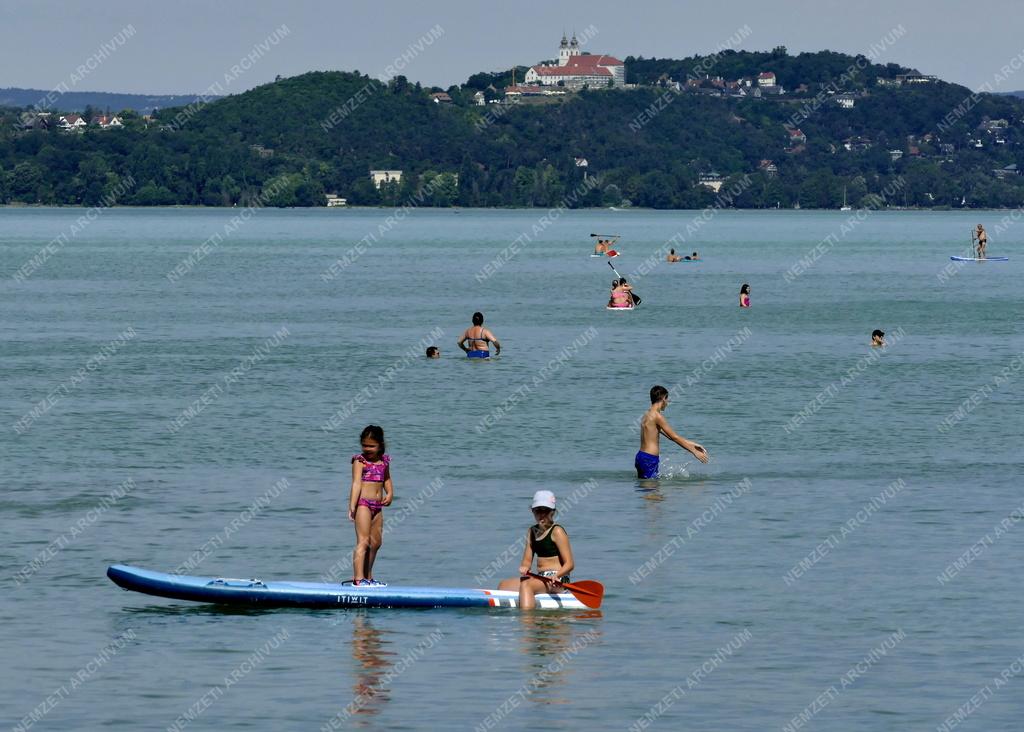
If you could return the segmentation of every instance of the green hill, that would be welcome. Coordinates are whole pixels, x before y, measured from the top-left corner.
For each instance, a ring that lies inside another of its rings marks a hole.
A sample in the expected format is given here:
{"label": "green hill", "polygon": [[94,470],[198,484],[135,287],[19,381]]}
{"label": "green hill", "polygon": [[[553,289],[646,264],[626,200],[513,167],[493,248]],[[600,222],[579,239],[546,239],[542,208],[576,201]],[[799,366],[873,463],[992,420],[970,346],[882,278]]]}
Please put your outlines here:
{"label": "green hill", "polygon": [[[968,89],[936,80],[888,87],[877,83],[915,72],[904,67],[867,65],[854,76],[842,77],[857,58],[829,52],[791,56],[778,48],[771,52],[727,52],[708,67],[710,76],[685,84],[689,72],[705,59],[627,59],[628,80],[638,88],[583,91],[560,98],[475,106],[472,96],[501,75],[475,74],[465,86],[449,88],[452,103],[434,103],[428,91],[400,76],[384,84],[357,73],[311,72],[204,105],[160,111],[155,125],[128,114],[125,129],[69,133],[54,129],[22,130],[18,109],[0,117],[0,201],[95,204],[115,190],[118,179],[131,175],[136,185],[117,202],[131,204],[207,204],[323,205],[324,191],[335,192],[355,204],[499,206],[614,205],[691,208],[713,204],[716,193],[697,182],[715,172],[735,192],[725,203],[745,207],[838,207],[846,194],[851,204],[878,204],[877,195],[887,193],[888,206],[1020,206],[1024,198],[1024,181],[1010,165],[1024,169],[1024,99],[986,94],[971,100]],[[716,76],[729,80],[772,70],[786,89],[782,95],[732,97]],[[402,169],[402,182],[377,190],[370,181],[370,169]],[[853,94],[854,108],[842,108],[834,97],[845,91]],[[584,170],[595,186],[582,186]]]}

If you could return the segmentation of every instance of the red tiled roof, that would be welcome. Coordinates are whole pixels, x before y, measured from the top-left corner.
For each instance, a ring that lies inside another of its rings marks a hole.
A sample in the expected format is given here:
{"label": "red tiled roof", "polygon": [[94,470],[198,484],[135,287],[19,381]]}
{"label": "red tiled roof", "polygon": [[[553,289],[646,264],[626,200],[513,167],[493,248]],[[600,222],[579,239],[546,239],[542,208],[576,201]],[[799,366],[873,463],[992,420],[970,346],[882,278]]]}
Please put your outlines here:
{"label": "red tiled roof", "polygon": [[774,72],[761,72],[758,78],[762,78],[764,79],[771,78],[775,77],[775,76]]}
{"label": "red tiled roof", "polygon": [[587,55],[571,56],[566,66],[535,66],[531,69],[540,76],[582,75],[612,76],[607,66],[624,66],[623,62],[615,57],[604,55]]}

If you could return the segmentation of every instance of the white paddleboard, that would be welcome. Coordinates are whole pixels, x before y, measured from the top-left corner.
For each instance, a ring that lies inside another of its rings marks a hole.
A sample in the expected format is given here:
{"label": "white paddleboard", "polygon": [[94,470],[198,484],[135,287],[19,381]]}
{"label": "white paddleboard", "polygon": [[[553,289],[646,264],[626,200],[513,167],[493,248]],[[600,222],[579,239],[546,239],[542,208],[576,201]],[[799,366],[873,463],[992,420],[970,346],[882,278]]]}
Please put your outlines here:
{"label": "white paddleboard", "polygon": [[1008,261],[1008,257],[998,257],[976,258],[968,257],[952,256],[949,258],[953,261],[961,261],[966,262],[970,261],[977,262],[984,262],[988,261],[997,262],[1003,262]]}

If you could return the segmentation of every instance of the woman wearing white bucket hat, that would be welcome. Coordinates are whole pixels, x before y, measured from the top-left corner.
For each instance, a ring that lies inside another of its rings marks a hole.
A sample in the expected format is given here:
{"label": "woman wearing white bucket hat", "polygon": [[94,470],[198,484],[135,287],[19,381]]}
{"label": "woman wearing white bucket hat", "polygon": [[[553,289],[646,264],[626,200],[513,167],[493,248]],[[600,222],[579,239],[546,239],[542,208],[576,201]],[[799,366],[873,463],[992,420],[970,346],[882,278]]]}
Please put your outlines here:
{"label": "woman wearing white bucket hat", "polygon": [[[573,557],[569,538],[564,528],[553,522],[556,509],[556,498],[550,490],[539,490],[534,494],[531,509],[537,522],[528,531],[523,557],[519,569],[520,577],[502,581],[498,588],[502,590],[519,590],[519,608],[532,609],[536,606],[535,595],[543,592],[555,594],[561,590],[560,583],[570,582],[570,573],[574,567]],[[537,574],[542,575],[544,580],[528,576],[535,555],[537,560]]]}

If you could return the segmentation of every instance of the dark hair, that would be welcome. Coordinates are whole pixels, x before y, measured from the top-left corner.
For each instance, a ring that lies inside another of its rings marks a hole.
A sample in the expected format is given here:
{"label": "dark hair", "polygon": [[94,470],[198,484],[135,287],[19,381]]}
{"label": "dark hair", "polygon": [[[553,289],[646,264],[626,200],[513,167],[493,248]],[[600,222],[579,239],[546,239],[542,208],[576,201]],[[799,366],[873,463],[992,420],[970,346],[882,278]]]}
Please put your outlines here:
{"label": "dark hair", "polygon": [[365,427],[360,434],[360,441],[368,437],[369,437],[379,443],[380,447],[380,453],[383,454],[386,452],[386,446],[383,428],[377,425],[372,425],[372,424]]}
{"label": "dark hair", "polygon": [[656,385],[650,389],[650,395],[651,403],[654,404],[660,401],[669,395],[668,391],[664,386]]}
{"label": "dark hair", "polygon": [[884,337],[884,332],[879,329],[875,329],[872,333],[872,337],[881,336],[879,337]]}
{"label": "dark hair", "polygon": [[749,294],[750,287],[749,284],[745,283],[741,286],[740,294]]}
{"label": "dark hair", "polygon": [[438,352],[438,348],[435,346],[431,346],[426,349],[426,356],[430,357],[434,354]]}
{"label": "dark hair", "polygon": [[478,311],[473,314],[472,319],[472,324],[475,326],[481,326],[484,321],[484,317],[482,313]]}
{"label": "dark hair", "polygon": [[695,250],[692,254],[692,256],[696,257],[698,253]]}
{"label": "dark hair", "polygon": [[675,254],[675,250],[674,249],[670,249],[670,254]]}

